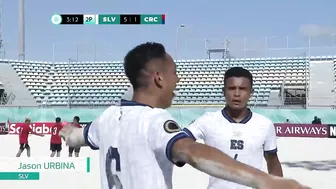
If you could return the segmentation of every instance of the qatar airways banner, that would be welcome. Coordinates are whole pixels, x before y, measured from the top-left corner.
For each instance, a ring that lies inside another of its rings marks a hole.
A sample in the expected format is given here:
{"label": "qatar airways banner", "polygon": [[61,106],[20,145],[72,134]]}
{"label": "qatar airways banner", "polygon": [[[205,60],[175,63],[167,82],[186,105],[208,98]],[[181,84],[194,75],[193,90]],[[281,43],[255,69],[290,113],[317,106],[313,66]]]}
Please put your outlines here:
{"label": "qatar airways banner", "polygon": [[[30,126],[34,132],[41,134],[51,134],[51,130],[52,128],[55,124],[55,122],[34,122],[36,123],[31,123]],[[8,127],[7,129],[4,123],[3,130],[6,132],[2,134],[18,134],[20,129],[24,124],[25,123],[7,123]],[[84,127],[89,123],[87,122],[82,122],[79,124],[83,127]],[[0,129],[2,125],[3,124],[0,124]]]}
{"label": "qatar airways banner", "polygon": [[280,123],[276,123],[275,126],[276,133],[278,137],[308,137],[321,138],[325,138],[329,137],[330,129],[330,128],[332,128],[327,125],[315,124],[298,124]]}

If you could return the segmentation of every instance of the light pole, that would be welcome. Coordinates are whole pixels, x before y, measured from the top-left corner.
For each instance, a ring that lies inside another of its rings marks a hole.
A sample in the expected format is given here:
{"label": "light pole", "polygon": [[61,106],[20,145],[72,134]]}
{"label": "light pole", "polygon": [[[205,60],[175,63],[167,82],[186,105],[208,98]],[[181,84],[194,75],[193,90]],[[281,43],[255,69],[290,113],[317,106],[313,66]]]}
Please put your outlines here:
{"label": "light pole", "polygon": [[[52,55],[53,64],[55,61],[55,55],[56,45],[59,44],[63,44],[63,42],[56,42],[52,44],[52,52],[53,50]],[[76,60],[74,61],[79,61],[79,44],[83,44],[81,43],[69,43],[72,45],[76,45]],[[96,53],[96,46],[94,46],[94,53]]]}
{"label": "light pole", "polygon": [[74,62],[76,61],[70,58],[68,60],[68,66],[67,73],[68,77],[67,88],[67,93],[68,103],[68,107],[70,110],[72,105],[71,103],[72,99],[71,98],[71,80],[70,82],[72,74],[71,71],[71,66],[72,62]]}
{"label": "light pole", "polygon": [[185,26],[186,25],[182,24],[178,26],[176,30],[176,50],[175,48],[176,55],[176,59],[178,59],[178,45],[179,31],[180,28],[184,28]]}
{"label": "light pole", "polygon": [[210,53],[209,55],[208,45],[206,44],[211,44],[211,43],[208,39],[204,39],[204,46],[206,54],[206,59],[210,59]]}

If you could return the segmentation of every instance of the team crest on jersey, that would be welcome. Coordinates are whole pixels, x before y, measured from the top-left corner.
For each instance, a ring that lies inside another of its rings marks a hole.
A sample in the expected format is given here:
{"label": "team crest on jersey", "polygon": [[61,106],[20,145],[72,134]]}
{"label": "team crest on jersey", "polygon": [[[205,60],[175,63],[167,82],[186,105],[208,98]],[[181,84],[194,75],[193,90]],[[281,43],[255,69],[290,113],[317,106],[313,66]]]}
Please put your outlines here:
{"label": "team crest on jersey", "polygon": [[171,120],[167,120],[164,124],[163,126],[164,130],[168,133],[173,133],[178,132],[182,130],[181,128],[175,121]]}

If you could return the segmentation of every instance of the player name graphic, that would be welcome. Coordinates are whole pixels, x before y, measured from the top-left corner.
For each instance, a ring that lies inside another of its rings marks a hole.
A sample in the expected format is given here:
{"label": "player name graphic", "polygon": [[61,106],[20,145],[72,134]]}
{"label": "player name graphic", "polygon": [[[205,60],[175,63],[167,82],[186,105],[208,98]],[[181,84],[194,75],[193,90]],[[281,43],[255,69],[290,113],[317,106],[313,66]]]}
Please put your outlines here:
{"label": "player name graphic", "polygon": [[56,173],[63,172],[77,172],[86,173],[90,172],[91,168],[90,157],[85,157],[71,158],[71,159],[63,157],[55,158],[51,159],[48,157],[41,157],[19,158],[10,158],[0,157],[0,170],[7,172],[58,172]]}
{"label": "player name graphic", "polygon": [[72,162],[46,162],[42,164],[40,163],[29,164],[20,162],[19,168],[17,169],[22,170],[34,170],[51,169],[75,169],[75,164]]}

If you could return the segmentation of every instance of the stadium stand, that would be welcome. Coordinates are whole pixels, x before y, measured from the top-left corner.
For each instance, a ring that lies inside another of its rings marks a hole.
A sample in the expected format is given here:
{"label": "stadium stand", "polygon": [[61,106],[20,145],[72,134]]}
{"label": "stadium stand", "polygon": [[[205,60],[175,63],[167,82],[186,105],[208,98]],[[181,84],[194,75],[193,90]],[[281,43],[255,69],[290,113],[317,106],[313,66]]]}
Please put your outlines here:
{"label": "stadium stand", "polygon": [[119,100],[121,96],[127,89],[130,85],[126,77],[123,72],[123,66],[121,62],[71,62],[73,63],[65,62],[53,64],[54,70],[53,84],[51,86],[51,92],[48,101],[51,105],[67,105],[70,100],[72,105],[108,105]]}
{"label": "stadium stand", "polygon": [[[192,106],[203,105],[215,106],[224,104],[222,93],[223,75],[229,67],[237,66],[241,66],[251,71],[254,76],[254,93],[249,104],[252,106],[260,106],[264,107],[271,106],[291,105],[301,107],[305,107],[307,103],[308,94],[316,95],[319,99],[325,95],[328,100],[325,104],[334,105],[334,95],[332,90],[328,90],[334,88],[333,82],[329,82],[332,88],[327,89],[328,92],[321,90],[328,86],[319,87],[321,78],[327,80],[333,81],[334,74],[330,68],[328,74],[321,74],[326,77],[315,77],[330,66],[334,67],[336,72],[336,61],[333,56],[315,57],[309,57],[301,56],[299,57],[248,58],[214,59],[177,60],[178,73],[181,80],[177,87],[178,91],[178,95],[173,102],[174,105]],[[71,62],[54,62],[4,60],[0,60],[0,72],[2,76],[0,79],[3,83],[5,92],[11,92],[15,95],[16,105],[24,106],[37,105],[66,106],[106,106],[111,104],[117,102],[130,85],[126,77],[123,72],[123,65],[121,61]],[[316,89],[321,92],[317,93],[311,92],[310,89]],[[312,75],[310,74],[312,68],[318,71]],[[6,80],[3,75],[11,79]]]}
{"label": "stadium stand", "polygon": [[38,101],[41,94],[34,92],[43,88],[43,82],[41,77],[44,75],[43,70],[47,70],[45,65],[31,61],[20,62],[16,61],[16,63],[11,65],[7,60],[3,60],[0,64],[0,79],[4,87],[6,94],[14,94],[16,98],[12,98],[11,104],[15,106],[21,105],[22,106],[37,106],[39,101]]}
{"label": "stadium stand", "polygon": [[229,67],[240,66],[250,70],[254,76],[254,93],[249,105],[267,106],[270,94],[272,92],[276,91],[276,94],[279,94],[282,85],[297,87],[304,86],[305,81],[305,64],[308,63],[305,57],[294,57],[290,58],[264,58],[232,59],[230,61],[218,60],[189,60],[177,62],[179,69],[178,69],[181,79],[179,86],[179,95],[176,100],[177,104],[224,104],[221,90],[223,82],[223,75]]}

